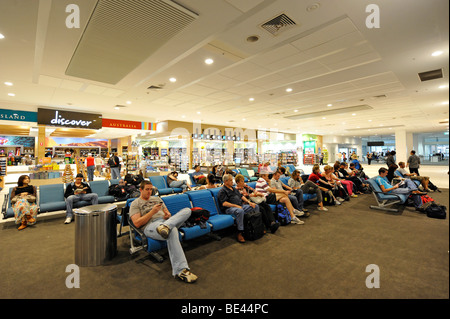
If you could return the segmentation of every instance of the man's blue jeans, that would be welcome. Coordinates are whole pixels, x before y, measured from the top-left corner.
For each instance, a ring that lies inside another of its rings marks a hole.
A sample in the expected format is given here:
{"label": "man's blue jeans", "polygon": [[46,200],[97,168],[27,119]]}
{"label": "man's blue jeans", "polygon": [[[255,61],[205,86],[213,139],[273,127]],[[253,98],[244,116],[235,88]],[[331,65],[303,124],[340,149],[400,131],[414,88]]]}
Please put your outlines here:
{"label": "man's blue jeans", "polygon": [[[179,235],[178,228],[189,218],[191,214],[191,210],[188,208],[184,208],[166,220],[162,218],[156,219],[146,225],[144,229],[144,234],[148,237],[153,239],[162,241],[166,240],[167,244],[168,252],[172,267],[172,271],[173,277],[180,273],[183,269],[189,269],[189,268],[184,252],[179,239]],[[157,232],[156,228],[162,224],[168,226],[170,230],[169,237],[165,239]]]}
{"label": "man's blue jeans", "polygon": [[252,211],[253,210],[259,212],[259,207],[257,204],[254,208],[247,204],[243,204],[242,208],[232,207],[230,207],[225,210],[225,213],[228,214],[232,215],[235,217],[238,231],[241,232],[244,230],[244,214]]}

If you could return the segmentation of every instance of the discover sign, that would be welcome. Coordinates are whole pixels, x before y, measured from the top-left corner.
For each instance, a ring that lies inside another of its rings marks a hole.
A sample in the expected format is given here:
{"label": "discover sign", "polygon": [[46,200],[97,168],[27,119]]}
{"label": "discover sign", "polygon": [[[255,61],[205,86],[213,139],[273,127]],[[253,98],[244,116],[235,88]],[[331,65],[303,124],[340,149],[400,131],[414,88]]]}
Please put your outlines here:
{"label": "discover sign", "polygon": [[50,109],[38,108],[38,116],[37,122],[44,125],[71,128],[102,129],[102,114],[83,113]]}

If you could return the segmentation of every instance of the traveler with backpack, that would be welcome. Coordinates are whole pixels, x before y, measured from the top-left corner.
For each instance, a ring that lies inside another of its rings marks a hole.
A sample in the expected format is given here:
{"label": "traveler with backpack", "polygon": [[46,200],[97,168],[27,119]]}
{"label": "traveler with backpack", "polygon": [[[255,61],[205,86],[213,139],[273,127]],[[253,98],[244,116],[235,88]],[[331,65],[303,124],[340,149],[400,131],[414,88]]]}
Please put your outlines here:
{"label": "traveler with backpack", "polygon": [[117,153],[111,153],[111,155],[109,159],[108,160],[108,165],[110,166],[111,170],[111,178],[114,179],[119,179],[120,177],[120,160],[117,156]]}
{"label": "traveler with backpack", "polygon": [[253,210],[259,212],[259,207],[257,204],[253,203],[239,192],[233,185],[233,176],[229,174],[225,174],[223,177],[223,186],[218,193],[218,199],[220,207],[223,213],[232,215],[235,217],[237,226],[238,233],[237,238],[238,242],[245,243],[245,239],[243,235],[244,229],[244,215],[253,211]]}
{"label": "traveler with backpack", "polygon": [[150,181],[144,180],[140,185],[140,197],[133,201],[130,207],[129,215],[133,224],[138,228],[142,230],[147,237],[157,240],[163,240],[167,241],[167,246],[172,268],[172,275],[177,278],[187,283],[192,283],[196,281],[198,277],[190,271],[183,249],[180,242],[178,228],[186,222],[191,215],[191,208],[184,208],[172,216],[160,197],[152,196],[153,186]]}

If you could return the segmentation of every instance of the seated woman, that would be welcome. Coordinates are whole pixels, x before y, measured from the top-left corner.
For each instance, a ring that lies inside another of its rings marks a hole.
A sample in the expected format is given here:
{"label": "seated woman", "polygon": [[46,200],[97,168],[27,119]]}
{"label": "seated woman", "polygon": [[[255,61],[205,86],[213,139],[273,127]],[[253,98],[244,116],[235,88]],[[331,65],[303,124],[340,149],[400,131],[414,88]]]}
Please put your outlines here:
{"label": "seated woman", "polygon": [[167,178],[168,186],[172,188],[182,188],[183,193],[188,190],[191,190],[191,187],[187,184],[186,180],[178,180],[178,172],[174,171],[167,175]]}
{"label": "seated woman", "polygon": [[298,189],[302,190],[304,194],[311,194],[315,193],[317,196],[317,200],[319,208],[318,209],[322,211],[327,211],[328,209],[323,206],[323,201],[322,192],[319,186],[308,179],[305,184],[303,181],[298,170],[295,170],[292,174],[290,179],[288,181],[288,186],[292,188],[294,191]]}
{"label": "seated woman", "polygon": [[[253,188],[249,187],[245,182],[244,175],[239,174],[234,178],[237,184],[236,189],[244,196],[252,202],[256,202],[259,207],[265,227],[273,233],[277,230],[280,225],[275,219],[271,209],[264,199],[264,195],[253,190]],[[263,199],[259,201],[254,201],[251,199],[257,197]]]}
{"label": "seated woman", "polygon": [[355,194],[354,192],[353,194],[353,188],[355,187],[353,182],[349,180],[343,179],[343,175],[339,172],[340,167],[340,163],[338,162],[336,162],[333,167],[334,171],[333,174],[340,182],[343,186],[345,186],[347,192],[349,196],[355,198],[359,196]]}
{"label": "seated woman", "polygon": [[338,203],[332,192],[332,190],[333,186],[325,180],[322,178],[322,174],[320,172],[320,167],[315,165],[313,167],[312,173],[309,175],[308,180],[312,181],[312,182],[317,184],[320,188],[322,192],[322,198],[325,192],[326,193],[333,199],[335,203]]}
{"label": "seated woman", "polygon": [[18,230],[22,230],[28,226],[36,224],[36,216],[38,211],[38,207],[36,203],[36,187],[29,184],[31,179],[26,175],[21,175],[18,180],[18,186],[13,189],[11,193],[11,203],[13,208],[15,219],[15,223],[20,225]]}
{"label": "seated woman", "polygon": [[324,168],[324,173],[321,178],[333,186],[332,190],[336,198],[340,201],[349,200],[349,195],[340,180],[335,176],[333,167],[327,164]]}
{"label": "seated woman", "polygon": [[207,175],[206,182],[207,180],[206,189],[214,188],[219,187],[220,187],[219,184],[216,184],[217,179],[216,178],[212,173],[210,173]]}

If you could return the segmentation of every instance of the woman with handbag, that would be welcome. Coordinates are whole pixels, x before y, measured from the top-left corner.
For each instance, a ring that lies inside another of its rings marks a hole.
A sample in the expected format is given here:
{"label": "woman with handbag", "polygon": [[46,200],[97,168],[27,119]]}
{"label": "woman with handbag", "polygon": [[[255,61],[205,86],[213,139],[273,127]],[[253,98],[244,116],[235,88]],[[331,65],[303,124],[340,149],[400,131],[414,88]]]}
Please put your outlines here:
{"label": "woman with handbag", "polygon": [[29,184],[31,179],[26,175],[21,175],[18,180],[18,186],[13,189],[11,193],[11,202],[13,209],[15,217],[15,223],[20,225],[18,230],[22,230],[28,226],[36,224],[36,218],[38,210],[38,207],[36,203],[36,187]]}

